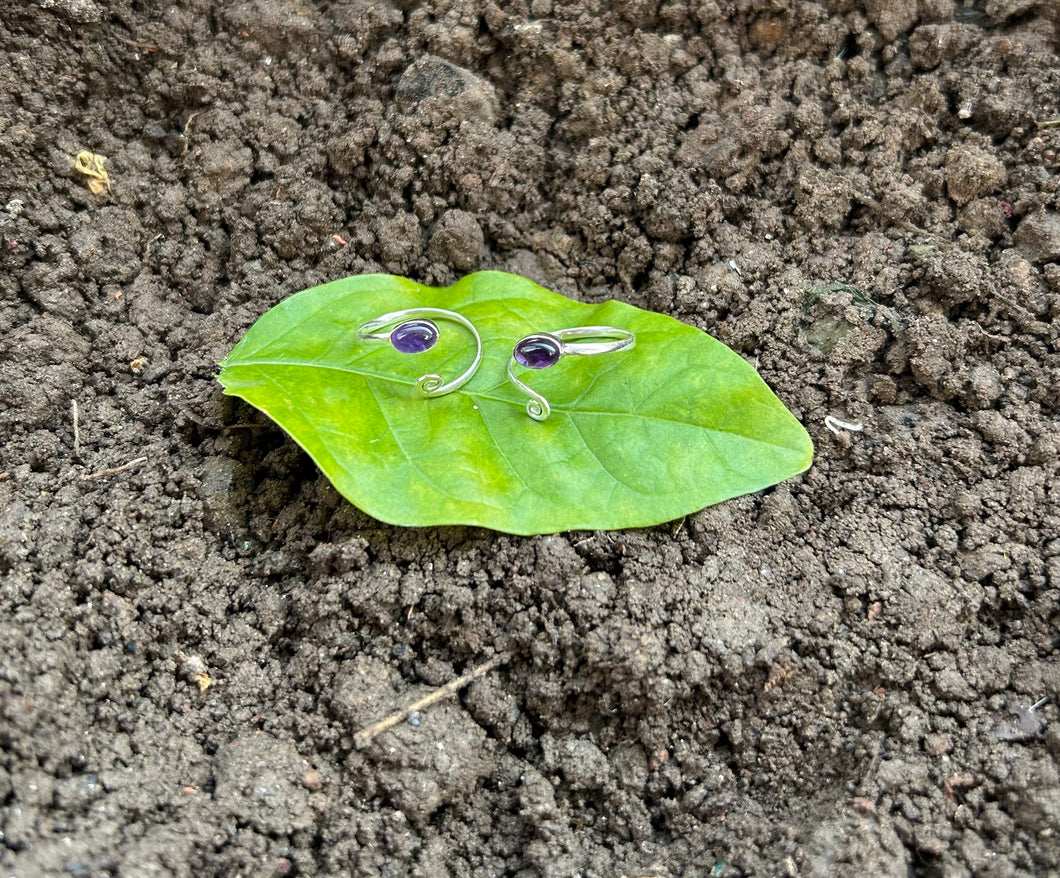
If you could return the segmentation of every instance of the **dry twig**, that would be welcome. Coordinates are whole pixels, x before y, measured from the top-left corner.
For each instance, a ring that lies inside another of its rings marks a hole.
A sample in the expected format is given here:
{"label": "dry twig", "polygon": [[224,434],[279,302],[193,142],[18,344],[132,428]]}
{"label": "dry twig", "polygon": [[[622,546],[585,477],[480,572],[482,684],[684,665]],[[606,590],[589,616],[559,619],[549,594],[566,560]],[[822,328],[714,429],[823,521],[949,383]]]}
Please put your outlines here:
{"label": "dry twig", "polygon": [[354,745],[359,749],[367,745],[375,737],[399,724],[412,714],[448,697],[475,680],[480,678],[509,659],[511,654],[502,653],[475,667],[467,673],[451,681],[398,711],[373,724],[366,727],[355,734]]}
{"label": "dry twig", "polygon": [[119,466],[100,471],[90,474],[83,474],[80,480],[87,481],[101,479],[113,475],[119,474],[146,462],[149,459],[146,456],[137,458]]}
{"label": "dry twig", "polygon": [[76,399],[71,401],[72,409],[74,456],[80,460],[81,442],[79,420],[79,407]]}

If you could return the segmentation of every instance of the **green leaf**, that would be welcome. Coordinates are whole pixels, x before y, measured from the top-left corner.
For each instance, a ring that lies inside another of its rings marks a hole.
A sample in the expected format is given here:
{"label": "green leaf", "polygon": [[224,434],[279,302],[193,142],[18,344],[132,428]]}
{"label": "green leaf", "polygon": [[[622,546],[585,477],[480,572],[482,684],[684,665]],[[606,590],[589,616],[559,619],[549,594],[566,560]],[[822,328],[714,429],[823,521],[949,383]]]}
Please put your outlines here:
{"label": "green leaf", "polygon": [[[305,450],[344,497],[379,520],[405,526],[468,524],[519,534],[644,526],[670,520],[723,500],[766,487],[807,469],[814,451],[808,435],[746,361],[710,336],[671,318],[614,301],[594,306],[572,301],[520,277],[499,272],[479,272],[445,288],[432,288],[390,275],[360,275],[309,289],[286,299],[259,319],[223,362],[219,379],[227,393],[244,399],[271,417]],[[405,356],[383,342],[363,342],[356,331],[361,324],[387,312],[416,307],[445,308],[459,313],[475,324],[483,343],[483,363],[468,384],[446,396],[426,399],[415,389],[418,378],[429,371],[453,379],[472,363],[476,349],[471,334],[455,322],[439,321],[440,341],[428,352]],[[527,397],[509,383],[506,370],[514,343],[529,333],[600,324],[635,331],[636,347],[616,353],[567,357],[551,369],[518,372],[518,377],[549,400],[552,416],[540,423],[526,414]]]}

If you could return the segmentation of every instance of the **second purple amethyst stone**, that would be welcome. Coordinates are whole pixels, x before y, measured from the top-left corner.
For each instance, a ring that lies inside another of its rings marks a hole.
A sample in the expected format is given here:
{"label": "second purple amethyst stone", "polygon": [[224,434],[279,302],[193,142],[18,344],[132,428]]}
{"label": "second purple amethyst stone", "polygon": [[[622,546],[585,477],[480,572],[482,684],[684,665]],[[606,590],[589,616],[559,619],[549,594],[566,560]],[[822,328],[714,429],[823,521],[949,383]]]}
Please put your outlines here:
{"label": "second purple amethyst stone", "polygon": [[397,326],[390,334],[390,342],[396,351],[407,354],[415,354],[424,352],[435,346],[439,335],[437,327],[431,320],[410,320]]}
{"label": "second purple amethyst stone", "polygon": [[532,369],[543,369],[548,368],[556,364],[562,356],[561,343],[553,337],[545,335],[533,335],[520,340],[514,347],[513,354],[516,361],[523,366]]}

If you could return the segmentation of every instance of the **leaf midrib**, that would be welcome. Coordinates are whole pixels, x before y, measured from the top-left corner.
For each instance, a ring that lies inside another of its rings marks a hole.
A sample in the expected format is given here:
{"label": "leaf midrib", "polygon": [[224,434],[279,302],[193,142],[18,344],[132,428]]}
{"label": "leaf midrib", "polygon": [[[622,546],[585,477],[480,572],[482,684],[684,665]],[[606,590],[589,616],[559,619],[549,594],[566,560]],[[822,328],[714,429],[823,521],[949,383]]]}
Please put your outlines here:
{"label": "leaf midrib", "polygon": [[[788,451],[797,451],[790,446],[776,443],[760,438],[746,436],[741,433],[653,414],[586,409],[580,408],[576,412],[556,406],[557,413],[614,417],[625,417],[670,424],[738,437],[753,442]],[[297,362],[278,360],[255,360],[221,364],[223,369],[262,366],[283,366],[300,368],[333,370],[366,378],[375,378],[405,386],[415,386],[415,380],[404,380],[390,374],[349,368],[333,364]],[[475,399],[522,407],[524,402],[479,391],[472,391],[461,389],[454,392]]]}

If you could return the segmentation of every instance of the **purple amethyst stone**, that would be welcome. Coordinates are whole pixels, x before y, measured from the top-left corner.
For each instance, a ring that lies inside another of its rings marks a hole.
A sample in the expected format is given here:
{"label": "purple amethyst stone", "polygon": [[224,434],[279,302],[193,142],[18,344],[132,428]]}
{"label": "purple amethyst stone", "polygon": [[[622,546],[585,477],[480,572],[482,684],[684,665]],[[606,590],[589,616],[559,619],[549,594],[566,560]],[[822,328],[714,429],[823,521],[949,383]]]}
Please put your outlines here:
{"label": "purple amethyst stone", "polygon": [[548,368],[556,364],[562,356],[561,345],[557,338],[547,335],[533,335],[520,340],[514,347],[513,354],[516,361],[523,366],[532,369],[543,369]]}
{"label": "purple amethyst stone", "polygon": [[434,346],[438,339],[438,328],[431,320],[410,320],[400,324],[390,333],[390,342],[396,351],[407,354],[415,354],[425,352]]}

